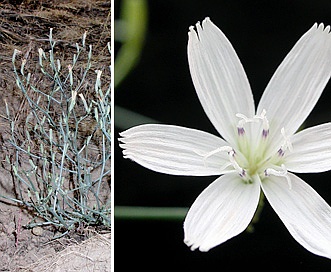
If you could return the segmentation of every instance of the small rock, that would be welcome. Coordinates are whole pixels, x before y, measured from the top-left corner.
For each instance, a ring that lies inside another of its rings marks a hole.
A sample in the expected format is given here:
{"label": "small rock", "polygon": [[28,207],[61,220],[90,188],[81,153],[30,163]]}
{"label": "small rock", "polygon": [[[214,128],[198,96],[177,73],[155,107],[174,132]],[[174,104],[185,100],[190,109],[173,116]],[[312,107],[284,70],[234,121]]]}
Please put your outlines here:
{"label": "small rock", "polygon": [[36,236],[41,236],[43,233],[43,228],[39,226],[35,227],[32,229],[32,234],[34,234]]}

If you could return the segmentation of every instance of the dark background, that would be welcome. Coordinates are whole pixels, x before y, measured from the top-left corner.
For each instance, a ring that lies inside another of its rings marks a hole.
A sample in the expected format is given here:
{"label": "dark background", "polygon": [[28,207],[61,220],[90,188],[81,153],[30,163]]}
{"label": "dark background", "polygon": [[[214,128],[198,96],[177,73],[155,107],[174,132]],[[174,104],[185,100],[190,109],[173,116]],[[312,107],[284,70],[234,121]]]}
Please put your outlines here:
{"label": "dark background", "polygon": [[[149,2],[149,24],[147,39],[139,64],[135,69],[115,91],[115,104],[145,115],[166,124],[172,124],[195,128],[217,134],[202,109],[192,84],[187,61],[187,34],[189,26],[201,21],[207,16],[224,32],[233,45],[246,71],[257,104],[264,89],[277,67],[295,43],[315,22],[327,24],[331,24],[331,1],[217,1],[169,1],[155,0]],[[233,271],[259,269],[266,271],[283,271],[294,268],[298,271],[331,271],[331,261],[308,252],[294,240],[267,202],[254,233],[250,234],[245,232],[206,253],[196,251],[192,252],[183,242],[183,221],[140,221],[115,219],[115,263],[116,271],[128,271],[132,269],[139,271],[158,271],[162,269],[186,269],[183,271]],[[217,177],[191,177],[171,176],[153,172],[123,158],[117,140],[119,131],[115,126],[115,172],[115,205],[189,207],[206,186]],[[328,84],[317,105],[305,124],[307,127],[324,122],[331,121],[331,84]],[[330,205],[331,201],[331,173],[326,173],[298,175],[308,182]],[[115,1],[115,18],[117,17],[121,1]]]}

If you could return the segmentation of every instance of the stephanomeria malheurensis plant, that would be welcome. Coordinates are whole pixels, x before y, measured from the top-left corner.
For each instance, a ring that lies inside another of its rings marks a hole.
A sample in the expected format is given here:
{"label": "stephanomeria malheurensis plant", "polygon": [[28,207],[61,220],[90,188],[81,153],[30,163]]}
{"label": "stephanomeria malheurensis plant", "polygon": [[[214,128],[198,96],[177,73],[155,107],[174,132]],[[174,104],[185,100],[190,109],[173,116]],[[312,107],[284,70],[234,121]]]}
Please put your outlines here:
{"label": "stephanomeria malheurensis plant", "polygon": [[330,26],[314,24],[299,40],[281,63],[268,84],[256,109],[249,83],[241,63],[231,44],[219,28],[207,17],[203,22],[189,28],[188,55],[190,71],[195,88],[205,112],[222,138],[197,130],[178,126],[154,124],[140,125],[120,133],[124,157],[131,159],[145,167],[158,172],[176,175],[207,176],[221,175],[199,195],[188,212],[184,223],[185,243],[193,249],[207,251],[244,231],[250,223],[258,206],[260,194],[264,194],[273,208],[296,241],[314,254],[331,258],[331,208],[321,196],[303,180],[293,173],[323,172],[331,169],[331,123],[326,123],[296,132],[314,107],[331,75],[331,41]]}

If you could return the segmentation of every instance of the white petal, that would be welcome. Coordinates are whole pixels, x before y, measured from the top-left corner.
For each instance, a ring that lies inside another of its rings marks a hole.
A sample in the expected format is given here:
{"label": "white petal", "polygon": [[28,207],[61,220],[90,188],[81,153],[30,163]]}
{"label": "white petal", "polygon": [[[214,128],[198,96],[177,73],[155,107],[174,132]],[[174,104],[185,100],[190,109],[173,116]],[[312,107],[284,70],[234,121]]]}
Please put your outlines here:
{"label": "white petal", "polygon": [[118,139],[123,143],[120,145],[123,149],[124,158],[129,158],[145,167],[158,172],[176,175],[192,175],[196,176],[217,175],[224,173],[224,166],[229,162],[227,152],[218,152],[206,158],[205,156],[209,153],[220,147],[227,145],[227,143],[219,137],[213,135],[202,131],[182,127],[167,125],[158,125],[149,124],[134,127],[119,134],[123,138]]}
{"label": "white petal", "polygon": [[291,141],[293,148],[293,152],[286,153],[285,159],[285,163],[284,163],[289,171],[302,173],[317,172],[321,172],[331,170],[331,123],[324,124],[306,129],[296,134],[292,137]]}
{"label": "white petal", "polygon": [[204,110],[216,129],[228,142],[233,143],[233,138],[237,131],[236,126],[239,120],[236,116],[237,112],[253,118],[255,111],[253,98],[247,77],[240,61],[236,53],[231,44],[222,32],[207,17],[202,23],[202,28],[200,23],[196,24],[196,32],[193,27],[190,28],[188,46],[188,58],[191,75],[197,93]]}
{"label": "white petal", "polygon": [[276,145],[280,143],[271,139],[276,136],[281,142],[280,132],[282,127],[285,127],[285,132],[289,137],[295,132],[307,117],[314,107],[330,77],[331,73],[331,35],[329,34],[330,26],[324,28],[323,24],[317,25],[316,23],[310,30],[301,37],[277,69],[270,81],[259,103],[257,113],[260,114],[265,108],[269,120],[270,128],[270,140]]}
{"label": "white petal", "polygon": [[185,235],[184,242],[193,250],[198,248],[202,251],[207,251],[244,231],[250,223],[258,204],[260,192],[260,187],[259,182],[250,183],[244,183],[242,179],[235,173],[227,174],[217,179],[202,192],[195,201],[188,213],[184,223],[184,229]]}
{"label": "white petal", "polygon": [[286,179],[282,177],[270,176],[262,182],[262,188],[269,202],[296,241],[308,250],[315,254],[326,257],[331,258],[331,207],[321,198],[317,192],[301,179],[293,174],[289,174],[291,181],[291,190]]}

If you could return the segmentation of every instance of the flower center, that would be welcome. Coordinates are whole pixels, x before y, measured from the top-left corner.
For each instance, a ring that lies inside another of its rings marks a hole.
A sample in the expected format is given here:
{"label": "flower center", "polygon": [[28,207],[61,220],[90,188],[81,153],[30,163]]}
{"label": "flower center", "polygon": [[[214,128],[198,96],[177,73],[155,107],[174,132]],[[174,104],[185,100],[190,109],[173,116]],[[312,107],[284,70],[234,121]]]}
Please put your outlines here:
{"label": "flower center", "polygon": [[285,153],[292,150],[292,146],[289,137],[286,136],[284,127],[282,128],[279,134],[282,140],[277,152],[270,153],[270,147],[272,144],[269,134],[269,122],[266,116],[266,110],[263,110],[260,115],[256,115],[250,118],[240,113],[236,114],[239,119],[237,126],[237,143],[236,147],[224,146],[210,152],[204,156],[205,159],[219,152],[227,152],[228,154],[229,162],[221,168],[223,170],[236,171],[244,181],[250,183],[255,181],[257,175],[261,181],[271,175],[278,176],[286,178],[289,184],[289,187],[291,187],[290,181],[287,170],[284,164],[284,158]]}

